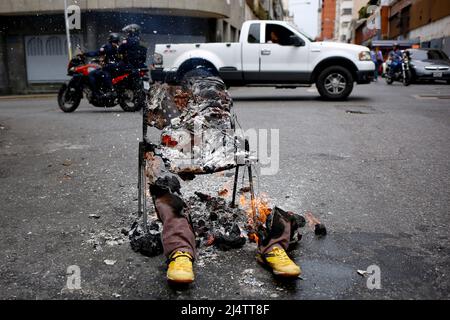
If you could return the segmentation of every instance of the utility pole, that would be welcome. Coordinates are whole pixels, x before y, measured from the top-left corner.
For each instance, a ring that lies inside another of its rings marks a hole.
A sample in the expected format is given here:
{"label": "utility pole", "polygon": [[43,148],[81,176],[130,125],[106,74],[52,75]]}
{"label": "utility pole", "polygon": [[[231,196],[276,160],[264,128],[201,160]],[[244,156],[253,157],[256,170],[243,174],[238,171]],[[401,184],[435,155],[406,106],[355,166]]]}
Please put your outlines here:
{"label": "utility pole", "polygon": [[67,2],[67,0],[64,0],[64,5],[65,21],[66,31],[67,41],[67,45],[69,57],[69,61],[72,60],[72,48],[70,34],[70,29],[68,17]]}

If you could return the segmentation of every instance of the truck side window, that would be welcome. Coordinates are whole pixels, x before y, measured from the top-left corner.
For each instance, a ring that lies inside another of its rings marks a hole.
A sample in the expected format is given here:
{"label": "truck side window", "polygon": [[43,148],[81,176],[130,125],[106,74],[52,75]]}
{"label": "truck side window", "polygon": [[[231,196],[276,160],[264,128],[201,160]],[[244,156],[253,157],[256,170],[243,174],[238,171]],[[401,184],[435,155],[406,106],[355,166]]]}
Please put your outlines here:
{"label": "truck side window", "polygon": [[280,45],[285,46],[292,45],[292,41],[290,37],[295,34],[286,28],[280,25],[274,24],[267,24],[266,27],[266,38],[265,43],[276,43]]}
{"label": "truck side window", "polygon": [[260,25],[259,23],[255,23],[250,26],[249,31],[248,39],[248,43],[255,43],[259,44],[260,42]]}

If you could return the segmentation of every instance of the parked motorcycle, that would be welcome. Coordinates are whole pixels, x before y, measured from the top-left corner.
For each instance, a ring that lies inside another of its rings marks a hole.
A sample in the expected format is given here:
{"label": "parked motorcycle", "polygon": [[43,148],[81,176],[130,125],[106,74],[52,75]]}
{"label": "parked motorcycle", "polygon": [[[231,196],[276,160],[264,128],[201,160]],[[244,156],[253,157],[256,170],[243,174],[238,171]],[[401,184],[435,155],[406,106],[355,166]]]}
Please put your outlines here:
{"label": "parked motorcycle", "polygon": [[143,68],[132,70],[127,70],[122,74],[115,76],[112,80],[113,88],[116,93],[115,95],[109,95],[103,91],[101,95],[95,94],[90,86],[88,77],[91,72],[101,68],[100,61],[95,59],[86,64],[86,58],[82,55],[78,55],[69,62],[68,69],[68,75],[72,77],[70,81],[62,85],[58,95],[58,103],[61,110],[67,113],[74,112],[79,106],[84,95],[90,104],[96,107],[109,108],[120,105],[123,110],[127,112],[135,112],[142,109],[146,100],[146,92],[150,89],[149,76],[149,69]]}
{"label": "parked motorcycle", "polygon": [[403,51],[402,56],[401,68],[393,74],[391,74],[391,64],[387,64],[386,72],[385,76],[386,80],[386,83],[389,85],[393,84],[394,81],[402,82],[404,86],[408,86],[411,84],[412,80],[412,76],[410,64],[410,55],[408,51]]}

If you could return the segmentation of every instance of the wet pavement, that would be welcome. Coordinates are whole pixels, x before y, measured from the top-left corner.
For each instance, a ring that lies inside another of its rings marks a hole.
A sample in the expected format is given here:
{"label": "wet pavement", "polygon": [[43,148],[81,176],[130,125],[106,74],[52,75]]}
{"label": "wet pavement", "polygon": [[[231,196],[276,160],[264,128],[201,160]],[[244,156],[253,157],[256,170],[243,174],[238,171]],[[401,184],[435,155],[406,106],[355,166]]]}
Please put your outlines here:
{"label": "wet pavement", "polygon": [[[137,211],[137,157],[142,115],[125,113],[118,108],[103,110],[83,104],[74,114],[65,114],[59,111],[55,98],[0,99],[0,251],[0,299],[339,299],[450,299],[449,265],[450,261],[449,233],[450,129],[449,86],[438,84],[403,86],[387,86],[383,82],[368,86],[358,86],[347,102],[322,102],[313,89],[279,90],[263,88],[231,88],[239,121],[243,128],[280,129],[280,163],[277,175],[259,177],[257,190],[268,193],[272,204],[303,214],[310,211],[327,226],[328,236],[319,239],[306,227],[300,245],[290,253],[303,268],[303,280],[289,282],[277,280],[255,261],[255,244],[247,244],[241,249],[224,252],[213,249],[202,250],[196,265],[196,282],[188,287],[170,287],[165,280],[165,257],[149,258],[133,252],[123,231],[129,229]],[[216,195],[233,177],[226,175],[204,176],[182,186],[187,197],[198,190]],[[366,279],[356,272],[373,265],[380,267],[381,289],[368,290]],[[81,271],[81,290],[67,290],[67,267],[77,265]],[[116,261],[109,265],[104,260]]]}

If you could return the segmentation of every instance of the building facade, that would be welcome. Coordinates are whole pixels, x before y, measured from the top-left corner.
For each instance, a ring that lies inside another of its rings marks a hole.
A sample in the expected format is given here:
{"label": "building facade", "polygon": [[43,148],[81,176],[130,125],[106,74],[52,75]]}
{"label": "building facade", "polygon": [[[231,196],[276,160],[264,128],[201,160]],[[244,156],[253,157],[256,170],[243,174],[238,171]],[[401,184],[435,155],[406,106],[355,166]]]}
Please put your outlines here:
{"label": "building facade", "polygon": [[343,42],[351,42],[351,25],[353,14],[353,0],[336,0],[336,15],[334,37],[336,41]]}
{"label": "building facade", "polygon": [[365,16],[357,21],[353,25],[353,42],[359,44],[368,45],[375,40],[390,40],[405,43],[413,43],[425,48],[434,48],[441,49],[450,55],[450,1],[446,0],[379,0],[377,1],[366,1],[365,9],[373,3],[370,2],[376,2],[377,6],[373,12],[366,12]]}
{"label": "building facade", "polygon": [[282,4],[284,12],[284,16],[283,20],[289,23],[294,24],[295,24],[295,19],[294,15],[290,12],[289,8],[290,0],[282,0]]}
{"label": "building facade", "polygon": [[357,21],[359,22],[354,27],[353,38],[353,42],[358,44],[362,44],[368,46],[375,40],[389,40],[389,17],[390,9],[389,0],[381,0],[377,6],[372,6],[370,11],[368,13],[366,8],[370,8],[370,4],[365,6],[364,10],[365,14],[363,18]]}
{"label": "building facade", "polygon": [[416,39],[420,43],[422,47],[443,49],[448,54],[450,54],[450,1],[446,0],[436,0],[432,1],[422,0],[410,0],[408,1],[401,0],[393,2],[389,17],[389,35],[391,39],[407,40]]}
{"label": "building facade", "polygon": [[335,27],[336,19],[336,0],[323,0],[322,4],[321,13],[321,30],[320,35],[317,39],[325,41],[335,39],[335,33],[336,25]]}
{"label": "building facade", "polygon": [[[71,30],[72,46],[80,46],[84,51],[97,49],[105,42],[109,32],[119,32],[126,24],[137,23],[142,27],[143,42],[149,47],[149,58],[156,43],[237,41],[242,23],[247,19],[254,19],[258,17],[253,7],[249,6],[249,0],[198,0],[194,1],[150,0],[67,0],[68,5],[78,5],[81,11],[81,24],[79,30]],[[0,93],[25,93],[54,91],[62,81],[67,80],[66,71],[68,54],[65,33],[64,0],[1,0],[0,5]]]}

